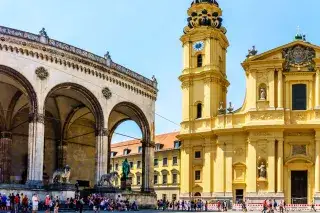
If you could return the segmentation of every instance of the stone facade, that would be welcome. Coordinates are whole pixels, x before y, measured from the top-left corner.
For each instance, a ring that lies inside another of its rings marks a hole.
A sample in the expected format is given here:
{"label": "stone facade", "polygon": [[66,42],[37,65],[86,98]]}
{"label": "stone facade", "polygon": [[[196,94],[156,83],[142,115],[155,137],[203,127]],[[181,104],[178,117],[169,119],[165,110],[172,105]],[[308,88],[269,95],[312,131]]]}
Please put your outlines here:
{"label": "stone facade", "polygon": [[[318,202],[320,187],[319,133],[320,113],[320,47],[305,41],[305,36],[297,34],[293,42],[258,55],[255,47],[249,51],[247,58],[242,64],[246,81],[246,96],[242,107],[237,110],[233,110],[232,103],[228,108],[226,97],[229,84],[226,73],[226,52],[228,45],[227,37],[219,28],[198,26],[194,26],[181,37],[184,63],[182,74],[179,78],[182,84],[182,119],[180,135],[177,137],[182,140],[181,158],[181,198],[190,199],[196,195],[206,199],[226,198],[231,199],[249,199],[254,202],[269,198],[285,199],[287,203],[311,203],[314,198]],[[188,15],[211,11],[221,15],[221,10],[216,3],[198,2],[192,5],[188,11]]]}
{"label": "stone facade", "polygon": [[[76,180],[87,181],[92,187],[101,176],[108,172],[110,153],[109,144],[115,128],[122,122],[126,120],[132,120],[136,122],[142,131],[145,150],[143,174],[153,172],[153,149],[147,148],[153,146],[154,131],[151,131],[154,125],[154,112],[157,93],[157,82],[144,77],[112,61],[110,56],[105,58],[101,57],[64,43],[49,38],[43,29],[39,35],[0,26],[0,90],[5,92],[0,94],[0,130],[2,134],[9,132],[12,136],[10,142],[5,135],[1,137],[1,146],[10,147],[10,153],[6,154],[6,158],[1,157],[0,179],[2,183],[26,183],[30,185],[38,186],[50,182],[54,171],[68,164],[72,170],[70,179],[73,184]],[[143,191],[152,191],[154,187],[151,180],[146,174],[143,180]],[[3,165],[4,161],[10,168]]]}

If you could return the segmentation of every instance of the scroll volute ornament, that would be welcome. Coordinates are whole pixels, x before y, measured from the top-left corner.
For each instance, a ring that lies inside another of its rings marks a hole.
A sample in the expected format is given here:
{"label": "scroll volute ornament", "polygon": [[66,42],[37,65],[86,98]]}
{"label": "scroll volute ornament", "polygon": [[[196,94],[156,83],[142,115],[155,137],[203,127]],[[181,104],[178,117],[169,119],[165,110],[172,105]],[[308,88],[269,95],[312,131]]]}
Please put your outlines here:
{"label": "scroll volute ornament", "polygon": [[36,74],[39,79],[44,80],[48,78],[49,76],[49,72],[45,68],[41,66],[42,67],[38,67],[35,71]]}

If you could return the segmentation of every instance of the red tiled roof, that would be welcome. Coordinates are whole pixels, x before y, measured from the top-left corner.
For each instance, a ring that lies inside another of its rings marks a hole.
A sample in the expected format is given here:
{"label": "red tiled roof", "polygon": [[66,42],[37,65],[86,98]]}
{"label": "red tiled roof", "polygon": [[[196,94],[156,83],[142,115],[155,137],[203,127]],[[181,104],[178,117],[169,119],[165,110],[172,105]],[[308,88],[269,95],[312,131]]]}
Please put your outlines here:
{"label": "red tiled roof", "polygon": [[[141,141],[139,140],[130,140],[122,142],[119,143],[111,144],[111,151],[113,152],[117,152],[116,158],[123,155],[123,150],[127,149],[131,150],[130,155],[134,154],[138,154],[138,149],[140,145],[141,147]],[[163,134],[157,135],[155,137],[155,141],[156,145],[158,143],[163,144],[163,146],[161,150],[172,149],[174,148],[174,141],[179,140],[175,137],[180,133],[178,132],[172,132],[170,133]]]}

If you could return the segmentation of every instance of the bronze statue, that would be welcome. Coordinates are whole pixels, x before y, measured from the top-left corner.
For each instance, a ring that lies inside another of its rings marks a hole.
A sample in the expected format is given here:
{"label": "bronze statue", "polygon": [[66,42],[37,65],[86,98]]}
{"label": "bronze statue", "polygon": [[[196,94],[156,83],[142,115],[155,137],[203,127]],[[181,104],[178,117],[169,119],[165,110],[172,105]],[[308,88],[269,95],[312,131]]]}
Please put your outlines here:
{"label": "bronze statue", "polygon": [[122,176],[126,181],[128,178],[128,176],[130,172],[130,166],[127,159],[125,159],[122,164]]}

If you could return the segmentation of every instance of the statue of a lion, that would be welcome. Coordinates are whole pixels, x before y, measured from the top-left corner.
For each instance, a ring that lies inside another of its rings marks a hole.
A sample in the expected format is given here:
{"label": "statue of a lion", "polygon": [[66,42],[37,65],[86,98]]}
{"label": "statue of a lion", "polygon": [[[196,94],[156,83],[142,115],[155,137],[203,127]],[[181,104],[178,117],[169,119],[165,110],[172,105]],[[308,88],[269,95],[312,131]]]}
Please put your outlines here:
{"label": "statue of a lion", "polygon": [[110,172],[112,173],[102,175],[98,184],[98,186],[114,187],[115,186],[111,183],[117,178],[119,178],[119,176],[117,172]]}
{"label": "statue of a lion", "polygon": [[71,170],[71,169],[67,164],[63,169],[59,169],[54,172],[52,180],[52,183],[70,183],[69,181]]}

